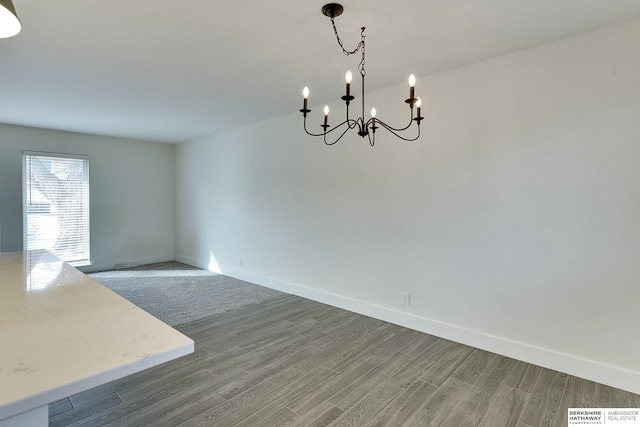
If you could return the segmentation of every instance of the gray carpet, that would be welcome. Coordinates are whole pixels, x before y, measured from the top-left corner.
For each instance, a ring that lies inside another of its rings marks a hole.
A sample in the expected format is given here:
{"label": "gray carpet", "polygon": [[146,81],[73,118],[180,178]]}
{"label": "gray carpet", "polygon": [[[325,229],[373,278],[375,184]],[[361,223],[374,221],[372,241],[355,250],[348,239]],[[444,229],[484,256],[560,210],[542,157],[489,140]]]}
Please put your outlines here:
{"label": "gray carpet", "polygon": [[219,274],[172,261],[112,271],[89,274],[90,277],[171,326],[176,326],[210,316],[285,296],[284,293]]}

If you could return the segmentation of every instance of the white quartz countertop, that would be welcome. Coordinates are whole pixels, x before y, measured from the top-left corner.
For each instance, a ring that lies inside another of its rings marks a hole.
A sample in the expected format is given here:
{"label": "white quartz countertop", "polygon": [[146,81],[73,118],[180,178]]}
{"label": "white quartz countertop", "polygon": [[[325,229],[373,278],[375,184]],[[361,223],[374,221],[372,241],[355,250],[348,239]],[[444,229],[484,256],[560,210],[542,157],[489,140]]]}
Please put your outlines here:
{"label": "white quartz countertop", "polygon": [[34,409],[91,388],[168,361],[193,352],[194,344],[192,340],[45,251],[22,252],[0,253],[0,420]]}

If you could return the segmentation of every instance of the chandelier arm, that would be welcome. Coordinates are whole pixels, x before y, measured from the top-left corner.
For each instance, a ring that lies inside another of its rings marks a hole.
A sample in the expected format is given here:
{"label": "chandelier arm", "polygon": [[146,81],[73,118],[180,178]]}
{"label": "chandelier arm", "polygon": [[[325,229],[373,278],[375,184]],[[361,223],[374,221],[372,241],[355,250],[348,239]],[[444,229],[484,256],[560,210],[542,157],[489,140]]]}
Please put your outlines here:
{"label": "chandelier arm", "polygon": [[[389,130],[392,130],[397,132],[401,132],[408,129],[412,124],[414,120],[413,115],[413,109],[411,109],[411,114],[409,123],[404,127],[400,128],[396,128],[383,122],[379,119],[375,119],[377,123],[381,123],[383,126]],[[372,119],[368,120],[371,121],[371,120]]]}
{"label": "chandelier arm", "polygon": [[349,124],[350,129],[354,129],[357,122],[360,118],[355,119],[351,119],[349,116],[349,103],[347,103],[346,106],[346,118],[345,122],[348,122]]}
{"label": "chandelier arm", "polygon": [[[326,136],[326,132],[324,135],[323,133],[323,138],[325,145],[330,146],[335,144],[352,128],[350,124],[347,127],[334,142],[327,142]],[[330,130],[332,131],[336,129],[340,126],[347,122],[344,122],[340,125]]]}
{"label": "chandelier arm", "polygon": [[375,131],[371,132],[367,132],[367,134],[370,146],[373,147],[375,143]]}
{"label": "chandelier arm", "polygon": [[333,127],[322,134],[319,135],[325,135],[334,131],[346,124],[347,126],[347,131],[354,128],[357,123],[357,121],[353,119],[349,119],[345,120],[339,124]]}
{"label": "chandelier arm", "polygon": [[[357,120],[347,118],[346,120],[326,131],[321,133],[314,133],[309,131],[306,126],[306,115],[303,121],[303,126],[304,130],[308,135],[313,136],[324,136],[327,134],[332,132],[346,124],[347,124],[347,128],[345,132],[349,130],[354,129],[358,124]],[[334,145],[332,144],[326,144],[329,145]]]}
{"label": "chandelier arm", "polygon": [[308,131],[306,125],[306,116],[304,117],[303,126],[305,131],[308,135],[313,136],[322,136],[323,134],[324,133],[320,133],[316,134]]}
{"label": "chandelier arm", "polygon": [[[317,136],[321,136],[326,135],[337,130],[345,125],[347,125],[345,132],[352,129],[357,125],[357,121],[353,119],[348,119],[331,128],[320,134],[316,135]],[[331,145],[333,144],[328,144]]]}
{"label": "chandelier arm", "polygon": [[[414,138],[406,138],[397,133],[402,131],[403,130],[398,130],[377,119],[375,124],[379,124],[394,135],[399,138],[405,141],[413,141],[417,140],[420,136],[420,127],[418,124],[417,129],[417,136]],[[408,127],[404,129],[406,130]]]}

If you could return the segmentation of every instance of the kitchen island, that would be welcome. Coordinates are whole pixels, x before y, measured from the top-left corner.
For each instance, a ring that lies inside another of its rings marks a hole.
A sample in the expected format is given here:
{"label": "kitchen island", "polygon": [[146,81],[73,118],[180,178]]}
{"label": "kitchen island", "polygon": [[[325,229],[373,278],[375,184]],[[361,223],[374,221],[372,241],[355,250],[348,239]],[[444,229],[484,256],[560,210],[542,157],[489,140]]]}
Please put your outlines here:
{"label": "kitchen island", "polygon": [[48,426],[48,404],[69,396],[166,362],[193,352],[194,344],[192,340],[108,289],[46,251],[0,252],[0,427]]}

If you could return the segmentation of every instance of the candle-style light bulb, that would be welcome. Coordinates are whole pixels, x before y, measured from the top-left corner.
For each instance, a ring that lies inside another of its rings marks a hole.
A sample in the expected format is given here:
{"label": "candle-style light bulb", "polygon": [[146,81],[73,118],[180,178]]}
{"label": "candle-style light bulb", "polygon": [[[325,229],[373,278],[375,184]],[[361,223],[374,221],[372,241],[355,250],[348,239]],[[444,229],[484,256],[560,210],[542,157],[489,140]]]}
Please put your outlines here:
{"label": "candle-style light bulb", "polygon": [[328,105],[325,105],[324,110],[324,115],[327,116],[328,116],[329,112],[329,108]]}
{"label": "candle-style light bulb", "polygon": [[414,75],[412,73],[409,77],[408,81],[410,88],[410,94],[409,99],[412,100],[414,99],[414,94],[415,96],[414,90],[416,79]]}
{"label": "candle-style light bulb", "polygon": [[[303,101],[303,110],[307,110],[308,103],[309,91],[308,87],[305,86],[303,90],[303,96],[304,100]],[[306,116],[306,111],[305,113],[305,118]]]}
{"label": "candle-style light bulb", "polygon": [[[421,99],[418,97],[415,104],[417,108],[417,118],[420,118],[421,116]],[[419,125],[419,120],[418,123]]]}
{"label": "candle-style light bulb", "polygon": [[352,82],[353,75],[352,74],[351,70],[349,70],[346,72],[345,79],[346,83],[349,84]]}
{"label": "candle-style light bulb", "polygon": [[324,123],[325,131],[326,133],[326,129],[328,126],[328,119],[329,109],[328,105],[325,105],[324,110]]}
{"label": "candle-style light bulb", "polygon": [[377,112],[375,108],[372,108],[371,111],[371,116],[372,130],[375,134],[376,126],[376,116]]}

